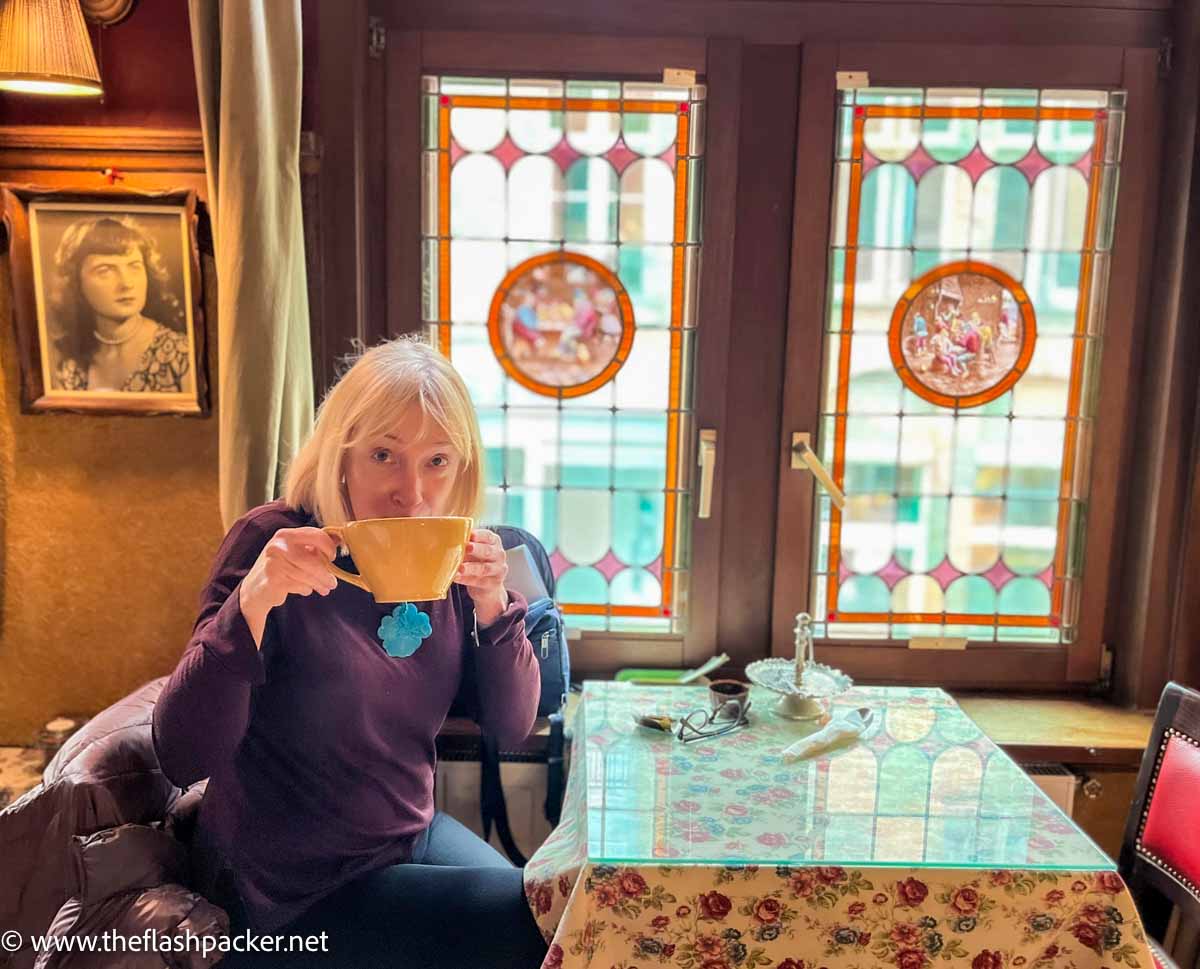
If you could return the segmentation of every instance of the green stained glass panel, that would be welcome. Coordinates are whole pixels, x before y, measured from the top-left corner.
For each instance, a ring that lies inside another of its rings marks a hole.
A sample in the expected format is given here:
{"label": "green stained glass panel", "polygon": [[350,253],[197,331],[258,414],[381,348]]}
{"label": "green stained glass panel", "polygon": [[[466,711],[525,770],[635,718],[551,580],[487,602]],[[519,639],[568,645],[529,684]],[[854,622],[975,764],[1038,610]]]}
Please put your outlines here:
{"label": "green stained glass panel", "polygon": [[626,146],[639,155],[648,156],[657,156],[662,154],[674,145],[677,134],[677,124],[675,116],[670,114],[655,114],[630,112],[624,114],[622,120],[622,136]]}
{"label": "green stained glass panel", "polygon": [[923,122],[922,142],[926,150],[933,159],[940,162],[956,162],[966,157],[977,144],[979,133],[978,122],[972,119],[952,118],[929,118]]}
{"label": "green stained glass panel", "polygon": [[658,606],[662,600],[661,584],[656,576],[642,568],[627,568],[618,572],[613,578],[611,584],[611,594],[614,601],[649,606]]}
{"label": "green stained glass panel", "polygon": [[1091,148],[1094,140],[1095,130],[1095,122],[1050,120],[1039,122],[1037,141],[1038,148],[1042,155],[1052,163],[1069,165],[1078,162]]}
{"label": "green stained glass panel", "polygon": [[[969,245],[971,233],[971,220],[962,216],[971,212],[973,193],[971,178],[962,168],[949,164],[936,166],[924,174],[917,188],[913,245],[921,248],[964,249]],[[954,212],[954,217],[946,218],[947,212]]]}
{"label": "green stained glass panel", "polygon": [[612,450],[614,445],[612,412],[607,410],[580,410],[564,411],[559,419],[561,434],[561,453],[560,480],[564,487],[607,488],[612,484],[613,470]]}
{"label": "green stained glass panel", "polygon": [[549,151],[561,142],[564,136],[564,124],[562,111],[521,109],[510,111],[508,118],[508,133],[515,146],[525,152],[535,154]]}
{"label": "green stained glass panel", "polygon": [[571,164],[566,173],[565,239],[569,242],[604,242],[616,239],[619,204],[618,176],[610,163],[600,158],[580,158]]}
{"label": "green stained glass panel", "polygon": [[661,490],[634,490],[618,489],[613,495],[615,528],[613,538],[613,550],[618,559],[628,564],[643,567],[648,566],[662,555],[663,547],[664,495]]}
{"label": "green stained glass panel", "polygon": [[884,164],[873,168],[862,180],[862,204],[860,210],[859,243],[864,246],[887,247],[902,247],[912,245],[916,196],[916,186],[910,173],[902,165]]}
{"label": "green stained glass panel", "polygon": [[1036,122],[1029,120],[1007,119],[985,119],[980,122],[979,131],[979,146],[986,159],[1001,165],[1011,165],[1026,157],[1034,146],[1037,132]]}
{"label": "green stained glass panel", "polygon": [[890,603],[890,593],[883,580],[871,575],[855,575],[846,580],[841,586],[840,607],[841,611],[877,613],[886,613]]}
{"label": "green stained glass panel", "polygon": [[673,247],[669,245],[634,245],[626,244],[619,247],[619,275],[633,302],[635,317],[640,328],[665,327],[669,325],[671,308],[670,304],[673,262]]}
{"label": "green stained glass panel", "polygon": [[594,568],[577,566],[568,569],[558,578],[556,592],[557,596],[566,601],[587,604],[601,604],[608,601],[608,583],[602,573]]}
{"label": "green stained glass panel", "polygon": [[1024,249],[1029,200],[1029,185],[1027,179],[1018,171],[1008,166],[1000,166],[984,172],[975,185],[970,240],[971,248],[977,252],[991,250]]}

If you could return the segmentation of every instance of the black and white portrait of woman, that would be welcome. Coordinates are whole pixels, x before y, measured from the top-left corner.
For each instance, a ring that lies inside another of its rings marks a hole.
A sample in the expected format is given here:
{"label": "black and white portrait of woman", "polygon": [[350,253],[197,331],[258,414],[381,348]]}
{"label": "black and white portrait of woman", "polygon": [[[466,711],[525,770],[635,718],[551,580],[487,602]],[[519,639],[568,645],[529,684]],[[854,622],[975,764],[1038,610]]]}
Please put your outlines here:
{"label": "black and white portrait of woman", "polygon": [[153,395],[194,393],[196,365],[192,330],[188,240],[179,209],[144,205],[135,212],[85,204],[35,203],[30,208],[34,267],[46,389],[50,392]]}

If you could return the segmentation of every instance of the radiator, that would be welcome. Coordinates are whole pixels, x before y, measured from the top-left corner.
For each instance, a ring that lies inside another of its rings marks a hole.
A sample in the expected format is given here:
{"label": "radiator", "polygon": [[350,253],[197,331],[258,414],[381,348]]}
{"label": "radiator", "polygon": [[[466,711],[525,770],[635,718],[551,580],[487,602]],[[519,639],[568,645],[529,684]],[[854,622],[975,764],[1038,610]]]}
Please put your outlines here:
{"label": "radiator", "polygon": [[1073,815],[1075,794],[1079,783],[1079,778],[1062,764],[1022,764],[1024,770],[1052,801],[1069,817]]}

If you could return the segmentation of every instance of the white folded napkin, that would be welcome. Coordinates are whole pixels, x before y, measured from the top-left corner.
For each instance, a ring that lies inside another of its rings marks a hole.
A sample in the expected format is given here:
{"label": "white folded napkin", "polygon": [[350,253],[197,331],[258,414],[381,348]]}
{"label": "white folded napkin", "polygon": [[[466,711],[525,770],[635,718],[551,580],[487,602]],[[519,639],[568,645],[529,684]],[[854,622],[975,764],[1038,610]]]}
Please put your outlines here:
{"label": "white folded napkin", "polygon": [[873,722],[873,712],[867,708],[859,708],[835,718],[820,730],[792,744],[783,750],[782,755],[785,762],[790,762],[819,754],[842,742],[861,735]]}

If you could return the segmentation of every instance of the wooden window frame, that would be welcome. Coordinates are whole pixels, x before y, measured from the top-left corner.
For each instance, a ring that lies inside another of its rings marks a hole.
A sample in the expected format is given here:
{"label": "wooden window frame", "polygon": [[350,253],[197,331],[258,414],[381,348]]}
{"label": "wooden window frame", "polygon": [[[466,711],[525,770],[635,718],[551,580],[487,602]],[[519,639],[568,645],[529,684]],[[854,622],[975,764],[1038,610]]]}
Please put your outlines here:
{"label": "wooden window frame", "polygon": [[[534,34],[503,34],[450,31],[391,31],[385,73],[386,104],[411,106],[411,110],[386,111],[386,185],[420,185],[420,80],[423,75],[620,77],[638,80],[662,80],[646,67],[657,63],[696,71],[700,83],[711,82],[714,68],[719,78],[724,66],[720,51],[710,62],[709,45],[696,38],[657,38],[560,35],[551,46]],[[683,636],[585,630],[573,631],[572,664],[575,675],[609,675],[622,666],[682,667],[713,653],[717,639],[717,572],[720,513],[708,520],[693,519],[687,602],[689,631]],[[385,241],[387,336],[421,331],[420,192],[388,192]],[[723,358],[713,350],[728,340],[731,282],[731,246],[704,245],[700,292],[696,385],[700,387],[723,384]],[[714,185],[728,184],[721,169],[730,165],[735,146],[722,134],[736,128],[727,115],[737,108],[736,92],[723,83],[724,93],[707,101],[706,190],[703,239],[730,239],[733,202],[709,205]],[[718,395],[697,395],[693,407],[693,427],[722,427],[724,400]],[[688,467],[695,464],[694,440],[684,447],[680,459]]]}
{"label": "wooden window frame", "polygon": [[[817,658],[873,682],[933,682],[948,688],[995,687],[1036,690],[1094,687],[1102,681],[1103,648],[1115,614],[1110,607],[1120,541],[1118,508],[1123,484],[1122,459],[1133,416],[1129,363],[1144,335],[1150,234],[1156,202],[1161,118],[1153,103],[1158,65],[1156,51],[1140,48],[993,47],[982,57],[976,48],[910,44],[831,44],[806,46],[797,153],[787,372],[815,377],[824,371],[810,360],[811,349],[824,346],[827,281],[811,267],[827,265],[836,107],[832,81],[836,71],[869,70],[873,86],[1077,87],[1122,88],[1129,93],[1099,381],[1105,389],[1097,404],[1077,633],[1073,644],[971,643],[966,650],[914,650],[901,640],[819,639]],[[819,427],[821,380],[789,380],[783,403],[783,430],[779,444],[779,489],[777,547],[803,550],[776,559],[771,655],[792,655],[794,614],[809,600],[814,498],[812,476],[790,469],[791,432]]]}

